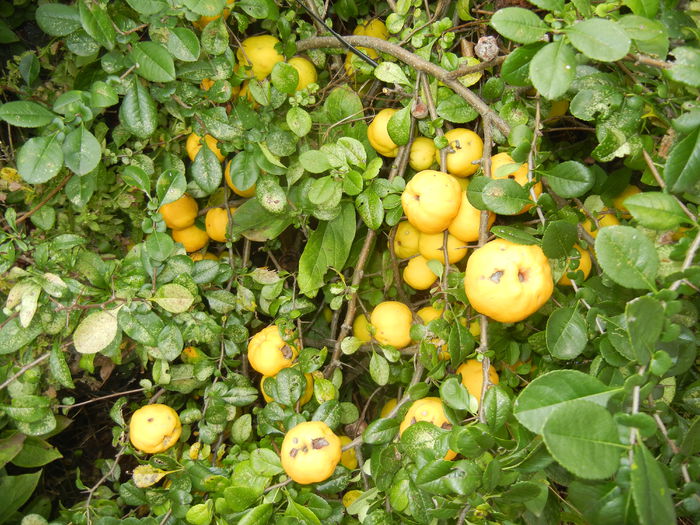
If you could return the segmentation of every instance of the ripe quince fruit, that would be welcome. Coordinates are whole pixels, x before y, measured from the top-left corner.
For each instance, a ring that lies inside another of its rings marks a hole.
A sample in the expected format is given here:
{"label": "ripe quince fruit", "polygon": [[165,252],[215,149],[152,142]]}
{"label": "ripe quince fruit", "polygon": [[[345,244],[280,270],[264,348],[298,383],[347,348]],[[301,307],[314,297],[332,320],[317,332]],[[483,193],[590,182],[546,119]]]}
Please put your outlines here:
{"label": "ripe quince fruit", "polygon": [[247,38],[242,42],[241,47],[237,49],[236,54],[239,65],[252,67],[252,75],[259,80],[262,80],[269,75],[276,64],[284,61],[284,56],[277,51],[274,47],[280,42],[277,38],[271,35],[260,35]]}
{"label": "ripe quince fruit", "polygon": [[[384,40],[388,40],[389,36],[389,32],[384,22],[378,19],[374,19],[364,24],[359,24],[353,31],[353,35],[370,36]],[[346,56],[344,67],[347,75],[351,77],[355,77],[356,70],[353,64],[353,60],[362,60],[353,53],[349,51]],[[366,55],[373,59],[377,59],[379,55],[373,48],[358,47],[357,49],[361,51]]]}
{"label": "ripe quince fruit", "polygon": [[380,344],[391,345],[398,349],[404,348],[411,343],[410,330],[412,322],[412,314],[410,309],[403,303],[396,301],[386,301],[378,304],[373,310],[370,317],[370,321],[375,330],[375,338]]}
{"label": "ripe quince fruit", "polygon": [[512,323],[524,320],[545,304],[551,296],[553,289],[553,283],[551,271],[547,258],[540,247],[536,245],[519,245],[503,239],[496,239],[475,250],[467,262],[464,283],[466,293],[470,303],[477,312],[486,315],[499,322]]}
{"label": "ripe quince fruit", "polygon": [[[305,373],[304,375],[306,382],[305,390],[301,397],[299,401],[301,407],[307,403],[312,399],[314,392],[314,388],[313,377],[311,373]],[[264,385],[265,381],[272,376],[263,376],[260,381],[260,390],[263,397],[266,403],[269,403],[275,400],[270,396],[269,396],[265,390]]]}
{"label": "ripe quince fruit", "polygon": [[368,329],[369,321],[365,314],[360,314],[355,317],[353,324],[353,335],[357,338],[366,343],[371,342],[372,336]]}
{"label": "ripe quince fruit", "polygon": [[421,233],[419,240],[419,253],[428,260],[436,260],[440,261],[444,264],[448,263],[451,264],[457,263],[465,257],[467,253],[467,247],[465,242],[448,233],[447,240],[447,263],[445,260],[445,256],[443,248],[444,242],[444,232],[433,234]]}
{"label": "ripe quince fruit", "polygon": [[[442,429],[451,429],[452,427],[445,414],[444,409],[444,405],[439,397],[427,397],[416,401],[412,404],[406,413],[403,420],[400,425],[399,431],[400,436],[411,425],[420,421],[429,422]],[[456,456],[456,452],[449,449],[444,458],[447,462]]]}
{"label": "ripe quince fruit", "polygon": [[309,84],[317,82],[318,75],[313,63],[304,57],[297,56],[288,60],[287,63],[295,68],[298,74],[299,79],[296,87],[296,91],[300,91],[306,88]]}
{"label": "ripe quince fruit", "polygon": [[461,202],[461,187],[455,178],[443,172],[431,170],[425,170],[416,174],[407,184],[401,196],[402,205],[409,222],[422,233],[430,234],[439,233],[446,229],[458,213]]}
{"label": "ripe quince fruit", "polygon": [[[587,279],[592,268],[592,262],[590,254],[588,250],[584,250],[578,245],[574,245],[580,255],[579,263],[576,270],[581,270],[584,275],[583,280]],[[564,273],[559,280],[558,284],[571,286],[573,284],[566,274],[573,269],[569,268],[571,257],[567,261],[567,266]]]}
{"label": "ripe quince fruit", "polygon": [[435,161],[435,154],[437,150],[433,140],[426,137],[416,137],[411,145],[409,157],[409,164],[411,168],[417,171],[421,171],[430,168]]}
{"label": "ripe quince fruit", "polygon": [[341,440],[324,422],[318,421],[300,423],[287,432],[283,441],[281,449],[281,460],[282,466],[286,473],[291,479],[300,484],[309,484],[324,481],[332,475],[341,458],[342,452]]}
{"label": "ripe quince fruit", "polygon": [[[458,213],[450,223],[448,227],[449,233],[458,239],[465,242],[476,242],[479,238],[479,234],[481,215],[481,211],[473,206],[469,201],[467,197],[466,187],[462,192],[460,207]],[[490,229],[496,218],[494,212],[488,211],[488,229]]]}
{"label": "ripe quince fruit", "polygon": [[[445,136],[449,142],[445,168],[448,173],[460,177],[466,177],[471,175],[476,172],[480,165],[472,163],[481,159],[483,154],[483,141],[479,135],[472,131],[465,128],[455,128],[446,132]],[[436,163],[440,163],[440,150],[436,149],[435,156]]]}
{"label": "ripe quince fruit", "polygon": [[197,251],[203,248],[208,243],[209,239],[207,232],[201,229],[196,225],[194,225],[178,230],[172,230],[171,233],[173,240],[182,244],[188,253]]}
{"label": "ripe quince fruit", "polygon": [[177,412],[169,406],[162,404],[149,404],[139,409],[132,415],[129,426],[129,437],[132,444],[136,449],[149,454],[161,453],[175,445],[181,434],[181,423]]}
{"label": "ripe quince fruit", "polygon": [[[188,137],[186,143],[186,151],[191,161],[194,161],[197,154],[202,147],[201,141],[201,137],[195,133],[191,133]],[[225,157],[218,148],[218,143],[217,139],[206,133],[204,140],[207,146],[216,156],[220,162],[224,162]]]}
{"label": "ripe quince fruit", "polygon": [[643,192],[639,187],[632,185],[628,185],[622,192],[613,199],[613,206],[622,212],[624,216],[628,218],[630,216],[629,211],[625,205],[624,206],[624,201],[629,197],[636,194]]}
{"label": "ripe quince fruit", "polygon": [[[474,397],[480,402],[481,398],[481,392],[483,385],[483,376],[482,363],[475,359],[470,359],[461,364],[457,369],[457,374],[461,375],[461,381],[463,385],[467,390],[470,395]],[[490,384],[499,384],[499,377],[494,367],[490,364],[488,373]]]}
{"label": "ripe quince fruit", "polygon": [[396,111],[396,109],[390,108],[385,108],[376,115],[368,127],[367,132],[367,136],[371,146],[381,155],[392,158],[396,157],[398,152],[398,146],[390,137],[388,131],[387,126],[390,119]]}
{"label": "ripe quince fruit", "polygon": [[240,189],[235,186],[232,181],[230,173],[231,166],[232,160],[226,164],[224,173],[225,179],[227,184],[232,191],[236,194],[244,198],[249,198],[255,195],[256,191],[256,186],[254,183],[251,187],[244,189]]}
{"label": "ripe quince fruit", "polygon": [[164,221],[169,228],[177,230],[185,228],[193,225],[198,213],[198,205],[195,199],[185,193],[183,196],[176,200],[160,207],[159,211],[163,217]]}
{"label": "ripe quince fruit", "polygon": [[[356,453],[354,448],[351,448],[341,453],[340,463],[348,469],[353,470],[357,468],[358,464]],[[347,436],[340,436],[341,447],[345,447],[352,442],[351,438]]]}
{"label": "ripe quince fruit", "polygon": [[248,344],[248,359],[252,368],[258,372],[266,376],[274,376],[282,369],[291,366],[298,354],[298,350],[295,346],[284,341],[280,335],[278,327],[274,324],[265,328],[253,336]]}
{"label": "ripe quince fruit", "polygon": [[[522,186],[528,185],[528,168],[526,163],[521,164],[519,167],[508,153],[502,152],[491,157],[491,176],[495,179],[512,179]],[[538,199],[542,191],[542,186],[541,182],[537,182],[532,188],[535,194]],[[517,214],[526,213],[532,206],[532,204],[527,204]],[[511,167],[500,170],[500,168],[507,165],[512,165]]]}
{"label": "ripe quince fruit", "polygon": [[412,225],[407,221],[401,221],[397,226],[393,246],[395,255],[400,258],[408,258],[419,253],[418,246],[421,233]]}
{"label": "ripe quince fruit", "polygon": [[603,208],[600,212],[593,214],[598,224],[595,230],[590,218],[586,218],[582,224],[583,229],[589,233],[594,238],[596,238],[601,228],[620,224],[619,220],[609,208]]}
{"label": "ripe quince fruit", "polygon": [[428,259],[421,255],[416,255],[409,260],[402,273],[403,279],[409,286],[416,290],[427,290],[434,284],[438,277],[430,268],[428,265]]}
{"label": "ripe quince fruit", "polygon": [[[206,232],[211,239],[220,242],[226,242],[226,236],[228,229],[228,214],[225,208],[213,208],[208,210],[205,219]],[[233,207],[229,207],[231,214],[235,213],[237,208]]]}

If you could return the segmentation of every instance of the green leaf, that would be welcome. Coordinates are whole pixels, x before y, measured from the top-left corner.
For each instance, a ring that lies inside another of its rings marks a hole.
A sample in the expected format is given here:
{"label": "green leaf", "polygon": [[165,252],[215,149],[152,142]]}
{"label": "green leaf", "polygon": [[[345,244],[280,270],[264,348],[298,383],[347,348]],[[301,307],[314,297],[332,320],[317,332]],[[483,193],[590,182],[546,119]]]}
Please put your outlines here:
{"label": "green leaf", "polygon": [[670,192],[681,193],[694,190],[700,180],[700,128],[698,128],[683,139],[675,144],[668,156],[665,167],[663,176]]}
{"label": "green leaf", "polygon": [[221,164],[215,153],[208,148],[206,142],[198,152],[191,166],[191,174],[193,180],[206,196],[213,193],[221,184],[223,173]]}
{"label": "green leaf", "polygon": [[390,118],[387,124],[387,131],[393,142],[399,146],[402,146],[408,144],[410,138],[411,120],[411,115],[409,106],[407,106],[395,112]]}
{"label": "green leaf", "polygon": [[312,125],[312,120],[309,114],[303,109],[297,106],[289,109],[286,115],[286,122],[292,132],[299,137],[304,137],[310,132]]}
{"label": "green leaf", "polygon": [[502,215],[512,215],[519,214],[522,209],[527,205],[532,203],[528,193],[519,183],[511,179],[491,179],[484,187],[481,195],[484,203],[487,208],[495,213]]}
{"label": "green leaf", "polygon": [[384,219],[384,210],[381,198],[377,194],[371,187],[358,195],[355,202],[358,212],[368,228],[375,230],[380,228]]}
{"label": "green leaf", "polygon": [[620,25],[613,21],[607,19],[594,18],[581,21],[569,27],[566,33],[572,45],[588,57],[592,59],[607,62],[617,61],[628,54],[631,43],[630,39]]}
{"label": "green leaf", "polygon": [[57,139],[57,134],[49,136],[34,137],[26,141],[19,150],[16,157],[17,165],[17,169],[21,177],[27,182],[31,184],[40,184],[48,181],[57,175],[61,169],[64,161],[62,149]]}
{"label": "green leaf", "polygon": [[141,14],[148,15],[152,15],[157,14],[161,12],[165,9],[167,9],[167,5],[165,4],[165,0],[126,0],[129,5],[136,11]]}
{"label": "green leaf", "polygon": [[294,94],[297,85],[299,81],[299,75],[296,69],[292,66],[284,62],[278,62],[273,68],[271,74],[271,80],[274,87],[281,92],[289,95]]}
{"label": "green leaf", "polygon": [[56,115],[45,107],[37,103],[29,101],[14,101],[0,105],[0,119],[4,120],[13,126],[29,128],[34,128],[44,126],[52,122]]}
{"label": "green leaf", "polygon": [[669,47],[669,39],[667,30],[664,24],[655,20],[633,14],[629,14],[621,17],[618,21],[640,52],[664,58],[667,56]]}
{"label": "green leaf", "polygon": [[222,55],[225,51],[229,49],[229,36],[227,28],[222,16],[217,19],[209,23],[208,23],[202,31],[201,38],[201,42],[202,50],[209,55],[213,56]]}
{"label": "green leaf", "polygon": [[91,106],[94,108],[106,108],[118,104],[119,98],[114,88],[106,83],[98,80],[93,83],[90,90],[91,102]]}
{"label": "green leaf", "polygon": [[176,201],[185,193],[187,186],[187,181],[184,173],[174,169],[167,169],[159,177],[156,183],[156,192],[160,206]]}
{"label": "green leaf", "polygon": [[375,383],[381,386],[386,385],[388,381],[390,372],[390,367],[388,361],[382,356],[373,351],[370,361],[370,375]]}
{"label": "green leaf", "polygon": [[198,60],[200,53],[200,43],[195,33],[191,29],[180,27],[176,27],[171,30],[168,36],[167,45],[168,51],[177,59],[186,62],[194,62]]}
{"label": "green leaf", "polygon": [[171,256],[174,250],[175,243],[171,236],[163,232],[154,232],[148,236],[144,245],[148,256],[156,262],[164,262],[167,258]]}
{"label": "green leaf", "polygon": [[454,93],[439,103],[436,109],[438,116],[448,121],[455,123],[466,123],[472,121],[478,117],[478,112],[460,96]]}
{"label": "green leaf", "polygon": [[586,324],[585,319],[574,307],[564,307],[556,310],[552,313],[547,321],[546,330],[546,340],[548,350],[553,357],[563,360],[569,360],[574,359],[580,355],[584,350],[588,341]]}
{"label": "green leaf", "polygon": [[239,0],[236,5],[242,9],[247,14],[254,18],[261,20],[265,19],[272,20],[277,20],[279,16],[279,9],[273,0]]}
{"label": "green leaf", "polygon": [[700,51],[695,48],[684,46],[674,48],[671,52],[674,56],[676,60],[666,72],[671,79],[695,87],[700,86]]}
{"label": "green leaf", "polygon": [[84,175],[94,170],[100,162],[102,154],[101,146],[93,134],[82,126],[67,135],[62,146],[65,165],[71,170],[78,175]]}
{"label": "green leaf", "polygon": [[565,198],[572,198],[582,196],[592,188],[595,182],[595,177],[591,171],[582,163],[575,161],[566,161],[557,165],[546,173],[545,178],[547,183],[555,193]]}
{"label": "green leaf", "polygon": [[299,261],[299,270],[298,283],[300,292],[311,297],[315,295],[318,289],[323,285],[326,272],[331,267],[341,272],[350,252],[356,229],[355,214],[352,204],[346,202],[341,205],[341,213],[333,220],[326,222],[321,222],[317,228],[310,236]]}
{"label": "green leaf", "polygon": [[583,400],[576,400],[555,409],[548,417],[543,427],[542,432],[545,444],[551,455],[565,468],[574,474],[585,479],[604,479],[613,475],[618,469],[620,456],[624,447],[619,442],[617,427],[610,413],[599,405]]}
{"label": "green leaf", "polygon": [[157,346],[159,336],[164,327],[164,323],[155,313],[151,312],[144,314],[129,312],[123,308],[119,311],[118,318],[118,325],[128,336],[138,342],[148,346]]}
{"label": "green leaf", "polygon": [[688,218],[683,211],[677,200],[670,195],[660,192],[643,192],[631,196],[624,200],[624,204],[635,219],[644,227],[662,231],[676,229],[681,223],[688,222]]}
{"label": "green leaf", "polygon": [[300,163],[305,170],[311,173],[322,173],[330,169],[331,165],[329,160],[327,154],[319,150],[309,150],[302,153],[299,158]]}
{"label": "green leaf", "polygon": [[644,365],[648,364],[659,340],[664,326],[664,308],[658,300],[649,296],[642,296],[631,301],[626,305],[625,312],[627,330],[630,342],[636,353],[637,361]]}
{"label": "green leaf", "polygon": [[551,259],[566,257],[569,253],[578,239],[578,235],[576,226],[569,222],[562,220],[557,220],[547,224],[542,240],[542,248],[546,256]]}
{"label": "green leaf", "polygon": [[555,12],[561,12],[564,7],[564,0],[527,0],[532,4],[543,9]]}
{"label": "green leaf", "polygon": [[75,6],[56,3],[47,3],[38,6],[35,12],[36,21],[42,31],[51,36],[57,37],[66,36],[72,33],[81,27],[80,16],[78,10]]}
{"label": "green leaf", "polygon": [[676,524],[676,515],[674,505],[664,472],[657,461],[643,443],[639,443],[634,446],[632,463],[630,469],[631,492],[640,525]]}
{"label": "green leaf", "polygon": [[42,469],[35,472],[14,476],[5,475],[0,478],[0,524],[5,522],[12,517],[15,512],[31,497],[38,483],[42,473]]}
{"label": "green leaf", "polygon": [[280,460],[280,458],[273,450],[265,448],[260,448],[253,450],[250,457],[253,469],[260,475],[270,477],[274,476],[283,472]]}
{"label": "green leaf", "polygon": [[265,503],[251,509],[246,512],[238,522],[238,525],[262,525],[268,523],[274,511],[273,503]]}
{"label": "green leaf", "polygon": [[543,46],[535,55],[530,62],[529,76],[535,88],[546,98],[551,100],[559,98],[565,94],[574,79],[576,66],[575,54],[570,46],[564,43],[563,39]]}
{"label": "green leaf", "polygon": [[172,57],[166,48],[155,42],[138,42],[133,45],[130,55],[136,66],[136,72],[141,76],[147,80],[155,82],[169,82],[175,80],[175,69]]}
{"label": "green leaf", "polygon": [[321,522],[315,514],[309,509],[304,506],[297,503],[292,499],[290,495],[287,495],[288,505],[284,515],[286,515],[300,523],[307,525],[321,525]]}
{"label": "green leaf", "polygon": [[51,375],[57,383],[66,388],[75,388],[72,378],[71,372],[66,360],[66,355],[59,345],[53,345],[49,359],[49,368],[51,372]]}
{"label": "green leaf", "polygon": [[221,13],[225,5],[226,0],[184,0],[184,4],[188,9],[201,16],[214,16]]}
{"label": "green leaf", "polygon": [[18,317],[6,323],[0,330],[0,355],[10,354],[20,349],[33,341],[43,331],[39,322],[32,323],[26,328],[21,326]]}
{"label": "green leaf", "polygon": [[375,77],[383,82],[400,84],[403,85],[410,86],[411,82],[398,64],[389,61],[380,63],[375,69],[374,72]]}
{"label": "green leaf", "polygon": [[24,442],[27,437],[24,434],[13,431],[13,433],[7,437],[0,439],[0,468],[4,468],[5,465],[12,460],[15,456],[21,452]]}
{"label": "green leaf", "polygon": [[141,167],[130,165],[125,167],[121,173],[122,180],[127,184],[142,191],[147,194],[150,192],[150,177]]}
{"label": "green leaf", "polygon": [[101,351],[107,348],[117,336],[119,328],[117,319],[112,311],[104,310],[90,314],[82,320],[73,333],[73,341],[76,351],[81,354],[93,354]]}
{"label": "green leaf", "polygon": [[137,137],[144,139],[148,138],[155,132],[157,125],[157,113],[156,106],[147,88],[143,86],[139,80],[134,78],[128,89],[120,107],[119,116],[121,122],[125,129]]}
{"label": "green leaf", "polygon": [[232,225],[232,231],[233,235],[242,235],[251,240],[258,242],[263,242],[277,237],[292,223],[293,219],[289,214],[273,214],[264,209],[257,199],[248,199],[237,211],[233,216]]}
{"label": "green leaf", "polygon": [[574,370],[556,370],[537,377],[521,391],[515,403],[514,414],[518,421],[531,431],[535,433],[541,433],[544,425],[550,414],[557,408],[578,399],[587,400],[605,407],[612,395],[619,391],[606,385],[599,380],[582,372]]}
{"label": "green leaf", "polygon": [[386,418],[381,418],[373,421],[366,427],[362,435],[363,442],[370,445],[375,444],[384,444],[390,442],[397,435],[399,428],[399,421],[395,418],[388,419]]}
{"label": "green leaf", "polygon": [[111,51],[114,47],[116,39],[116,33],[111,18],[100,4],[87,0],[80,0],[78,5],[80,21],[83,28],[88,35],[98,43]]}
{"label": "green leaf", "polygon": [[523,44],[527,44],[535,42],[541,39],[547,33],[548,28],[544,22],[533,12],[527,9],[516,7],[506,7],[495,12],[491,19],[490,25],[503,36],[515,42]]}
{"label": "green leaf", "polygon": [[12,463],[18,467],[27,468],[35,468],[43,466],[55,460],[63,457],[59,451],[46,441],[37,437],[28,436],[25,440],[21,451],[12,459]]}
{"label": "green leaf", "polygon": [[541,42],[537,42],[529,45],[519,47],[510,52],[507,56],[501,67],[501,78],[510,85],[518,87],[525,87],[531,85],[529,73],[531,60],[545,44]]}
{"label": "green leaf", "polygon": [[501,428],[512,414],[513,407],[513,403],[505,388],[499,385],[492,385],[486,392],[483,403],[483,409],[486,419],[486,423],[491,431],[495,432]]}
{"label": "green leaf", "polygon": [[639,15],[647,18],[651,20],[655,18],[658,11],[660,1],[656,0],[624,0],[623,4],[630,8],[630,9],[635,15]]}
{"label": "green leaf", "polygon": [[194,302],[194,297],[188,289],[181,285],[173,283],[162,285],[156,292],[152,300],[168,312],[177,314],[187,311]]}
{"label": "green leaf", "polygon": [[470,397],[468,391],[457,377],[451,377],[441,383],[439,391],[441,398],[445,404],[457,410],[468,410],[470,405]]}
{"label": "green leaf", "polygon": [[630,226],[611,226],[600,229],[595,242],[595,249],[599,263],[604,272],[616,283],[631,289],[655,289],[654,282],[659,268],[659,258],[652,241],[640,232]]}
{"label": "green leaf", "polygon": [[539,240],[531,234],[519,228],[508,226],[493,226],[490,231],[495,236],[508,240],[517,244],[528,245],[536,245],[541,244]]}

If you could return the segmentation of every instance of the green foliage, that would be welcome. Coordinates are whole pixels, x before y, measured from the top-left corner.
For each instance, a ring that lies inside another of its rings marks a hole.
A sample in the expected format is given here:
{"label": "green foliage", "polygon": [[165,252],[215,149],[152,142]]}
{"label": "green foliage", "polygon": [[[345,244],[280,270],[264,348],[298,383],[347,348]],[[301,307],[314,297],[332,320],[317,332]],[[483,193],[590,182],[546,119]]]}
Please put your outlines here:
{"label": "green foliage", "polygon": [[[0,41],[3,45],[0,159],[0,294],[0,523],[172,524],[613,523],[651,525],[699,520],[700,384],[697,363],[698,273],[700,178],[700,59],[697,12],[676,1],[630,0],[592,4],[583,0],[533,0],[532,7],[404,0],[385,5],[337,0],[322,15],[339,35],[384,15],[394,53],[362,49],[380,64],[375,68],[347,55],[343,46],[317,48],[313,38],[327,34],[300,4],[261,0],[139,0],[44,2],[16,1],[1,6]],[[473,208],[498,214],[488,235],[543,248],[556,283],[565,273],[574,286],[557,285],[550,301],[528,319],[508,325],[484,318],[470,305],[463,286],[465,264],[431,260],[426,265],[439,277],[426,292],[404,284],[392,239],[405,212],[401,197],[414,172],[405,154],[417,136],[427,137],[442,152],[457,153],[463,145],[447,142],[442,132],[464,126],[492,139],[487,149],[513,157],[494,179],[480,168],[469,180],[466,196]],[[321,421],[352,440],[358,467],[344,459],[327,480],[306,486],[290,482],[278,452],[286,432],[303,421]],[[439,308],[440,318],[411,325],[411,343],[402,349],[364,340],[352,321],[385,300]],[[183,432],[173,447],[153,456],[137,451],[128,439],[130,414],[155,399],[178,411]],[[247,355],[250,336],[271,325],[298,354],[293,365],[265,380],[266,403]],[[279,40],[268,52],[283,55],[262,78],[253,78],[240,44],[246,37],[264,34]],[[379,155],[368,141],[368,123],[385,106],[396,110],[385,131],[399,150],[396,160]],[[198,207],[175,217],[209,233],[200,250],[171,230],[166,205],[178,206],[187,193]],[[455,372],[467,358],[493,364],[500,380],[482,392]],[[480,27],[496,38],[501,58],[454,84],[452,71],[485,56]],[[411,403],[426,397],[441,398],[444,415],[439,424],[405,418]],[[307,74],[287,61],[297,54],[308,58],[318,76],[298,91]],[[224,241],[212,241],[212,216],[224,209]],[[575,245],[593,256],[591,277]],[[527,184],[513,179],[523,163]],[[629,184],[642,190],[620,200]],[[389,400],[399,401],[396,409],[381,411]]]}

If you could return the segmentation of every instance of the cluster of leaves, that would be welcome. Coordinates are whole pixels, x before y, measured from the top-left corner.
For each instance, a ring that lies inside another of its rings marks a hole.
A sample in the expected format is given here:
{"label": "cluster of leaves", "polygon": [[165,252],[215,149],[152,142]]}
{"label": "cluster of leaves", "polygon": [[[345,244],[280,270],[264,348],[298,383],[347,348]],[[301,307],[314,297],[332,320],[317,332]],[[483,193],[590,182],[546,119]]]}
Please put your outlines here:
{"label": "cluster of leaves", "polygon": [[[265,80],[247,79],[250,98],[233,96],[247,76],[234,51],[246,35],[273,33],[287,59],[296,54],[298,42],[320,32],[300,6],[265,0],[182,0],[79,0],[73,3],[5,2],[0,37],[15,52],[2,79],[5,94],[0,114],[9,131],[1,147],[0,200],[5,208],[0,236],[0,289],[5,296],[0,327],[0,486],[0,523],[30,517],[40,523],[319,523],[619,523],[648,525],[696,520],[700,514],[700,379],[697,368],[698,204],[700,197],[700,66],[697,19],[670,1],[532,0],[532,7],[503,7],[485,19],[467,2],[335,2],[325,20],[343,35],[371,16],[385,16],[392,42],[449,72],[465,63],[460,42],[475,42],[489,26],[500,36],[504,62],[464,81],[511,130],[505,134],[478,117],[481,111],[434,77],[425,91],[416,65],[383,53],[376,68],[350,60],[355,73],[349,78],[336,51],[304,48],[320,73],[317,83],[297,93],[298,73],[282,61]],[[400,281],[394,254],[382,239],[403,218],[400,196],[410,175],[402,152],[394,163],[377,155],[367,140],[367,118],[386,105],[398,109],[389,123],[389,135],[404,150],[419,133],[445,146],[440,130],[469,123],[545,183],[545,191],[528,215],[517,215],[531,195],[513,180],[493,180],[479,171],[469,183],[468,198],[475,207],[500,214],[490,234],[524,244],[540,244],[560,279],[577,244],[596,254],[596,273],[584,283],[574,261],[567,271],[577,286],[557,288],[552,301],[525,322],[507,325],[489,321],[479,343],[460,320],[474,317],[462,285],[463,267],[435,265],[442,276],[431,293],[416,293]],[[231,199],[221,163],[207,146],[186,161],[185,139],[191,132],[216,138],[236,188],[258,187],[254,197],[238,202],[217,260],[192,260],[170,236],[158,209],[188,193],[204,208],[220,207]],[[77,469],[69,473],[82,493],[51,498],[37,490],[44,467],[62,456],[49,442],[55,434],[85,434],[72,421],[75,406],[99,381],[113,385],[106,398],[86,405],[113,429],[93,480]],[[327,481],[306,487],[287,482],[277,451],[284,432],[303,420],[324,421],[337,433],[357,438],[358,469],[340,465]],[[362,342],[347,332],[345,314],[398,296],[417,308],[430,301],[446,309],[445,317],[411,329],[416,345],[404,350]],[[128,445],[126,414],[155,397],[177,409],[184,427],[180,443],[165,453],[146,457]],[[274,400],[266,405],[244,355],[249,336],[272,322],[302,346],[297,365],[265,383]],[[488,390],[480,407],[453,373],[461,361],[478,356],[497,364],[502,381]],[[431,395],[442,397],[452,429],[418,423],[398,437],[399,424],[410,402]],[[607,208],[625,223],[588,235],[579,223]],[[612,201],[631,181],[645,189],[615,211]],[[314,397],[301,407],[306,373],[313,375]],[[378,414],[389,399],[402,400],[388,418]],[[432,115],[427,119],[414,110],[428,100]],[[451,360],[438,360],[437,347],[447,344]],[[203,25],[199,18],[218,16],[227,5],[232,12]],[[342,497],[354,489],[361,494],[345,506]],[[456,461],[443,460],[448,448],[459,454]],[[28,39],[39,28],[45,40]],[[569,113],[555,113],[564,100]]]}

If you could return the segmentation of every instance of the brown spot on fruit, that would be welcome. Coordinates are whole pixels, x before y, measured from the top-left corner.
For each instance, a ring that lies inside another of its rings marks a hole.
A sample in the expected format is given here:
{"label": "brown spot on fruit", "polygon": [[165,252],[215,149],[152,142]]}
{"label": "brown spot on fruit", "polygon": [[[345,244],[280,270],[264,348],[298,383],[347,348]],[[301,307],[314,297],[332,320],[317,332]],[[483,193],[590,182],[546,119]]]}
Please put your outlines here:
{"label": "brown spot on fruit", "polygon": [[499,271],[494,272],[489,279],[496,283],[500,283],[500,280],[503,275],[504,272],[499,270]]}
{"label": "brown spot on fruit", "polygon": [[312,447],[314,450],[318,450],[325,447],[329,446],[329,442],[324,438],[316,438],[312,440]]}
{"label": "brown spot on fruit", "polygon": [[527,271],[525,270],[520,270],[518,273],[518,278],[519,282],[525,282],[527,279]]}
{"label": "brown spot on fruit", "polygon": [[150,417],[152,418],[148,418],[147,421],[148,422],[150,423],[154,421],[154,418]]}
{"label": "brown spot on fruit", "polygon": [[290,346],[285,344],[280,350],[285,359],[292,359],[293,355],[294,355]]}
{"label": "brown spot on fruit", "polygon": [[452,424],[448,422],[444,422],[441,426],[441,428],[447,430],[451,430],[452,428]]}
{"label": "brown spot on fruit", "polygon": [[298,453],[298,449],[296,448],[292,448],[289,453],[289,455],[291,458],[295,458]]}

